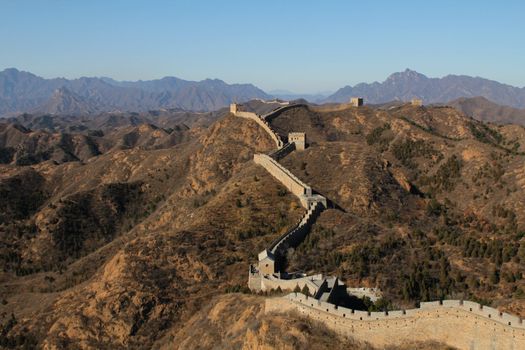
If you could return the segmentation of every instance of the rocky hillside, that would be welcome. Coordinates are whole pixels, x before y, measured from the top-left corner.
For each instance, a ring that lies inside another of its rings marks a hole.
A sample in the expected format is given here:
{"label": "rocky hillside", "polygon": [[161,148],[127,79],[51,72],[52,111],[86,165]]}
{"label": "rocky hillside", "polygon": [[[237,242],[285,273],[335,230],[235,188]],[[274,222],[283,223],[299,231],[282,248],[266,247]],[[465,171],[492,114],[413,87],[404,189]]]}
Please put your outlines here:
{"label": "rocky hillside", "polygon": [[[349,339],[340,339],[320,326],[294,314],[272,317],[262,314],[263,297],[246,294],[247,270],[259,251],[300,219],[304,211],[295,197],[285,191],[279,183],[251,161],[255,152],[267,152],[275,147],[270,137],[252,121],[235,117],[222,110],[213,122],[169,128],[158,124],[171,119],[164,115],[153,121],[145,115],[103,117],[98,124],[77,119],[20,117],[27,124],[9,123],[2,127],[3,150],[21,141],[30,157],[49,147],[58,155],[62,144],[50,142],[68,128],[71,139],[91,138],[100,152],[83,157],[67,148],[76,158],[43,160],[17,165],[18,153],[0,166],[0,193],[7,209],[0,214],[0,259],[4,268],[0,275],[0,345],[9,348],[40,346],[51,349],[193,348],[197,346],[222,348],[302,348],[307,344],[314,348],[368,348]],[[329,109],[303,105],[285,111],[271,121],[279,133],[302,130],[307,133],[309,149],[292,153],[281,162],[334,203],[334,208],[323,212],[304,244],[287,255],[290,269],[337,274],[350,285],[380,286],[386,298],[375,308],[413,306],[419,301],[447,297],[474,299],[524,316],[525,281],[521,273],[525,267],[524,169],[525,131],[521,126],[495,126],[472,120],[452,108],[400,106],[388,109],[363,107]],[[275,336],[274,329],[287,329],[286,334]],[[442,348],[436,344],[424,344],[430,349]]]}

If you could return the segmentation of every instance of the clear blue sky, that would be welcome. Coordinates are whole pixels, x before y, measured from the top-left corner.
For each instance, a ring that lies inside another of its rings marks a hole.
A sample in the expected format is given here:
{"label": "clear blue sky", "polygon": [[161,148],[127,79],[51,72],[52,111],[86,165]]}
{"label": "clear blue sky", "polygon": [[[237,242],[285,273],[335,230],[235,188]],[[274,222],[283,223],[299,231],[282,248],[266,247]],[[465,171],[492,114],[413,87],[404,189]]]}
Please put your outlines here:
{"label": "clear blue sky", "polygon": [[107,76],[122,80],[152,79],[169,75],[191,80],[219,78],[229,82],[250,82],[266,90],[281,89],[303,92],[334,90],[345,85],[384,80],[390,73],[410,68],[432,77],[454,74],[481,76],[521,87],[525,85],[525,0],[494,1],[478,0],[361,1],[257,0],[232,1],[78,0],[0,0],[0,69],[15,67],[45,77]]}

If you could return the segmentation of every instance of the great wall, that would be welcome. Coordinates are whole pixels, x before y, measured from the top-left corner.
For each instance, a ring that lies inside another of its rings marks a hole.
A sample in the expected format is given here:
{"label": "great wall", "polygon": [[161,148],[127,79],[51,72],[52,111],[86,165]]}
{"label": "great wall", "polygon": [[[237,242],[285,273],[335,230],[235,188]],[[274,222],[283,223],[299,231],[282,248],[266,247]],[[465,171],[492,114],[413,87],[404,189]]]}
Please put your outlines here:
{"label": "great wall", "polygon": [[[365,295],[377,299],[377,294],[366,288],[348,288],[336,277],[319,274],[308,276],[296,273],[292,274],[283,271],[286,252],[289,248],[298,246],[306,236],[318,215],[327,207],[328,202],[326,198],[313,192],[311,187],[303,182],[277,161],[295,150],[303,150],[306,146],[306,135],[302,133],[290,133],[286,144],[278,133],[273,130],[269,122],[283,111],[298,106],[286,103],[279,103],[279,107],[268,113],[260,115],[253,112],[239,111],[240,106],[234,103],[230,107],[230,112],[235,116],[253,120],[265,130],[276,144],[277,149],[269,154],[254,154],[254,162],[262,166],[300,200],[302,206],[306,209],[306,213],[298,224],[274,241],[264,250],[258,254],[258,263],[249,266],[248,286],[253,291],[265,291],[276,289],[295,291],[283,297],[266,298],[265,313],[295,311],[312,319],[320,321],[328,327],[340,334],[381,347],[420,341],[436,341],[461,349],[525,349],[525,325],[520,317],[500,312],[496,309],[473,302],[460,300],[447,300],[431,302],[421,302],[419,308],[404,310],[377,312],[360,311],[338,306],[337,301],[341,294],[348,293],[360,296]],[[362,100],[353,99],[352,106],[357,107],[362,106]],[[306,294],[296,292],[298,288]]]}

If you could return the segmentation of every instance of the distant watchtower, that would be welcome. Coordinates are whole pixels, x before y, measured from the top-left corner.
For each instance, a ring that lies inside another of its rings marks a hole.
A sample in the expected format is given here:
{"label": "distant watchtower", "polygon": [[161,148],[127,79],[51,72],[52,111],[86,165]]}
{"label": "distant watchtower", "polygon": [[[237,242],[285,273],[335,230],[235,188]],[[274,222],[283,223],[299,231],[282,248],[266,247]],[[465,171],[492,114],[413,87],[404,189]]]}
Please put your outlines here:
{"label": "distant watchtower", "polygon": [[306,136],[304,132],[293,132],[288,134],[288,143],[294,143],[297,150],[304,150],[306,147]]}
{"label": "distant watchtower", "polygon": [[231,105],[230,103],[230,113],[235,114],[236,114],[237,110],[237,105],[236,103],[232,103]]}
{"label": "distant watchtower", "polygon": [[422,99],[414,98],[411,101],[411,105],[414,106],[421,106],[423,105],[423,101]]}
{"label": "distant watchtower", "polygon": [[350,104],[355,107],[363,106],[364,102],[364,99],[361,97],[352,97],[350,100]]}

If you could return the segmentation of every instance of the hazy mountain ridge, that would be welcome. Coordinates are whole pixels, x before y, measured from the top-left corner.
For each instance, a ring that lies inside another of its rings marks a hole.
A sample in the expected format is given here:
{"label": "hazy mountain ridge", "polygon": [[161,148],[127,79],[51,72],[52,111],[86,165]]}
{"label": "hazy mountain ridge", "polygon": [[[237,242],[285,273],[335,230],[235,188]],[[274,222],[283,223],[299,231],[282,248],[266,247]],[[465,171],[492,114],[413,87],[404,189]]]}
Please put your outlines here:
{"label": "hazy mountain ridge", "polygon": [[407,69],[403,72],[392,73],[384,82],[362,83],[353,86],[345,86],[326,98],[325,102],[347,102],[351,96],[359,96],[364,97],[366,103],[383,103],[395,100],[408,101],[415,97],[423,99],[425,103],[442,103],[464,97],[474,97],[481,96],[500,104],[520,108],[525,108],[525,88],[514,87],[491,80],[478,77],[472,77],[464,75],[448,75],[442,78],[430,78],[418,72]]}
{"label": "hazy mountain ridge", "polygon": [[[210,111],[226,106],[233,101],[240,102],[255,98],[271,98],[265,92],[250,84],[229,84],[217,79],[207,79],[199,82],[189,81],[173,77],[167,77],[157,80],[130,82],[121,82],[108,78],[92,78],[86,77],[70,80],[63,78],[45,79],[28,72],[11,68],[0,72],[0,115],[5,115],[31,111],[43,113],[72,114],[82,114],[86,111],[144,111],[162,108],[178,108],[197,111]],[[68,107],[66,100],[76,100],[73,106]],[[66,89],[70,94],[65,93]]]}
{"label": "hazy mountain ridge", "polygon": [[472,98],[461,98],[448,102],[447,104],[461,111],[471,117],[482,121],[500,124],[516,124],[525,125],[525,109],[519,109],[497,104],[483,97],[476,97]]}
{"label": "hazy mountain ridge", "polygon": [[99,78],[83,77],[71,80],[63,78],[45,79],[30,73],[11,68],[0,71],[0,116],[14,115],[26,112],[37,114],[63,114],[82,115],[104,112],[136,111],[140,112],[164,108],[194,111],[212,111],[226,106],[232,102],[244,102],[255,98],[268,99],[276,97],[288,100],[303,98],[315,103],[328,102],[347,102],[351,96],[361,96],[365,98],[366,103],[377,104],[393,101],[407,101],[415,97],[422,98],[425,103],[444,103],[461,98],[469,98],[481,96],[499,104],[519,108],[525,108],[525,88],[515,87],[487,79],[462,75],[449,75],[442,78],[430,78],[420,73],[408,69],[404,71],[391,74],[384,82],[360,83],[354,86],[346,86],[327,97],[322,94],[300,94],[279,90],[267,93],[251,84],[228,84],[218,79],[208,79],[201,81],[189,81],[174,77],[166,77],[154,80],[120,81],[105,77]]}

